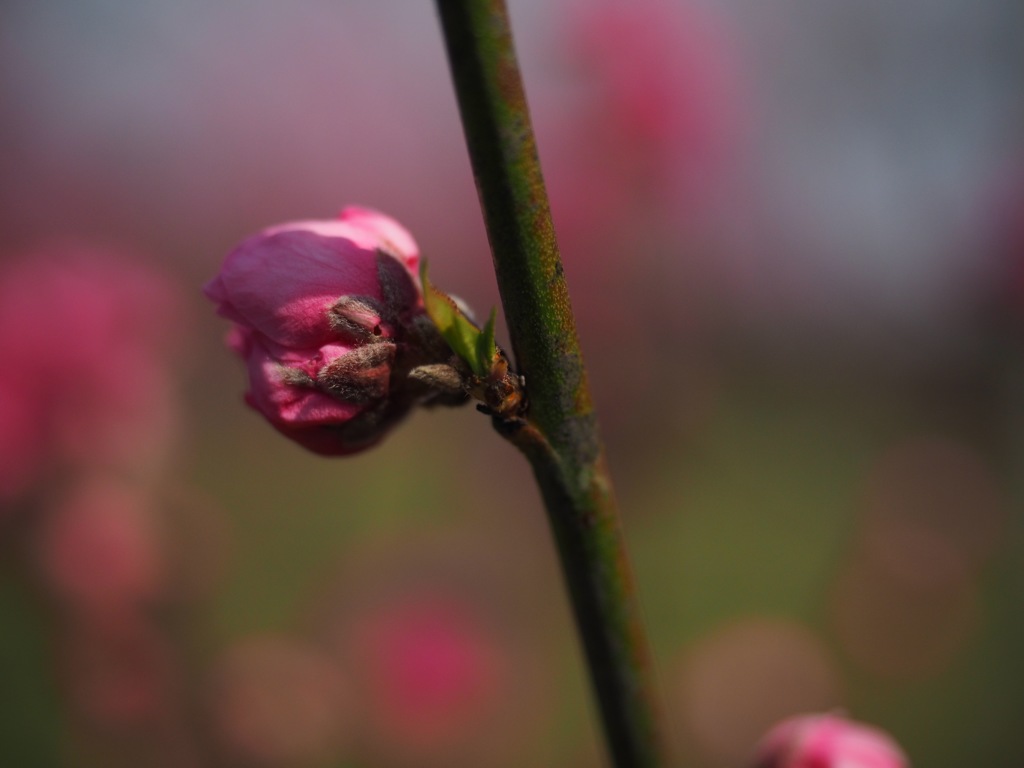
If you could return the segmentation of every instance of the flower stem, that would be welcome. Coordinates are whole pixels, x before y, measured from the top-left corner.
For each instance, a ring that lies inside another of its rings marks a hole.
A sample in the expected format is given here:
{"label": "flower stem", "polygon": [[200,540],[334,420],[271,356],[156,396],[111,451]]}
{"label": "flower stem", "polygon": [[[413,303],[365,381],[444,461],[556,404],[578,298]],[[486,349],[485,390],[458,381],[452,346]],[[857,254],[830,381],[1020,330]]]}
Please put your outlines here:
{"label": "flower stem", "polygon": [[529,459],[544,498],[612,756],[616,768],[652,768],[663,764],[647,645],[589,391],[522,84],[503,0],[437,0],[460,112],[483,211],[504,311],[519,372],[525,375],[530,407],[523,422],[495,420],[495,424]]}

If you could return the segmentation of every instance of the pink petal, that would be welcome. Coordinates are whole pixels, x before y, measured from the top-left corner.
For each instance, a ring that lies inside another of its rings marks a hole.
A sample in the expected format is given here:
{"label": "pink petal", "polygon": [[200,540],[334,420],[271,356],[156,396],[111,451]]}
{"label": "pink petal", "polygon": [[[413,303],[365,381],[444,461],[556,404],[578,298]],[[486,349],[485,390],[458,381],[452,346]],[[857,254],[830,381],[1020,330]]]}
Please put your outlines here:
{"label": "pink petal", "polygon": [[348,206],[339,213],[339,220],[367,232],[373,233],[380,242],[401,257],[403,261],[412,274],[416,277],[419,267],[419,247],[410,233],[394,219],[375,210],[356,206]]}
{"label": "pink petal", "polygon": [[908,761],[897,743],[887,734],[879,729],[835,715],[827,714],[796,716],[783,721],[772,728],[757,747],[756,768],[906,768]]}
{"label": "pink petal", "polygon": [[339,356],[344,347],[332,346],[325,355],[321,350],[286,350],[285,360],[272,354],[266,341],[254,335],[250,340],[251,344],[247,361],[250,383],[247,401],[278,427],[307,427],[327,425],[341,426],[363,411],[365,407],[341,402],[316,390],[287,383],[284,379],[284,367],[299,368],[312,376],[321,367]]}
{"label": "pink petal", "polygon": [[332,338],[327,311],[340,296],[354,294],[381,297],[374,252],[343,236],[325,236],[306,227],[265,232],[248,239],[228,255],[219,277],[206,286],[207,295],[219,302],[221,314],[253,328],[279,344],[297,348],[314,348]]}

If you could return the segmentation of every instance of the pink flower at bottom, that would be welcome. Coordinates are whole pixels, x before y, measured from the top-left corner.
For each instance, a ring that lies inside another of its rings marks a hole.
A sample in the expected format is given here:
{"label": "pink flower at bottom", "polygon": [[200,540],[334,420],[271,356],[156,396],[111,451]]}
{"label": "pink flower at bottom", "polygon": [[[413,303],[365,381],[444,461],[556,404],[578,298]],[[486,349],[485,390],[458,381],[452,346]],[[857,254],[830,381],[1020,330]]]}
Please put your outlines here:
{"label": "pink flower at bottom", "polygon": [[908,768],[908,760],[896,742],[880,729],[835,715],[826,714],[797,716],[783,721],[772,728],[758,745],[754,764],[755,768]]}

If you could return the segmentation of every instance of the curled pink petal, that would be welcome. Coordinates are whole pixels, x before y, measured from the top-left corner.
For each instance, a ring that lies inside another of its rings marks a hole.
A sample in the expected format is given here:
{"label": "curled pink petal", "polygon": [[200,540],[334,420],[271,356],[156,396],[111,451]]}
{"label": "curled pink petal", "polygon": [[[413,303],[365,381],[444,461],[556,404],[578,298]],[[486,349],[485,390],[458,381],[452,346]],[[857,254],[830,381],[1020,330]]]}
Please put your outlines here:
{"label": "curled pink petal", "polygon": [[408,231],[395,220],[372,209],[349,205],[340,212],[339,219],[349,224],[375,233],[385,246],[390,246],[402,259],[409,270],[415,275],[419,268],[419,247]]}
{"label": "curled pink petal", "polygon": [[303,224],[302,228],[284,229],[258,235],[245,241],[229,255],[219,275],[205,287],[207,296],[219,304],[219,314],[251,328],[284,346],[311,347],[329,340],[332,336],[326,310],[342,295],[365,294],[380,299],[380,287],[376,277],[375,252],[358,246],[353,240],[336,234],[327,235]]}
{"label": "curled pink petal", "polygon": [[825,714],[797,716],[786,720],[773,727],[758,745],[754,768],[907,768],[908,761],[898,744],[886,733],[872,726],[852,721],[838,715]]}

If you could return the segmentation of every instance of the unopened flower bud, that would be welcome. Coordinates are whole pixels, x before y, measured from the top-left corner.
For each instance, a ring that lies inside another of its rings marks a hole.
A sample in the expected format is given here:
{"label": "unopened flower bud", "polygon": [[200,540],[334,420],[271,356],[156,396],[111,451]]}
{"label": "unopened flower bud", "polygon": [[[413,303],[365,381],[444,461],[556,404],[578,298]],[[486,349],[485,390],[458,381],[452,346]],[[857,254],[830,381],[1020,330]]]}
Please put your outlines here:
{"label": "unopened flower bud", "polygon": [[374,444],[418,402],[425,400],[421,381],[413,385],[408,373],[419,365],[439,363],[436,350],[443,345],[436,333],[427,341],[423,335],[423,301],[417,275],[420,251],[409,233],[391,218],[363,208],[346,208],[336,220],[295,222],[270,228],[242,242],[228,256],[218,276],[205,286],[205,294],[218,305],[218,313],[236,323],[228,344],[246,360],[249,374],[248,404],[263,414],[281,433],[319,454],[348,455]]}
{"label": "unopened flower bud", "polygon": [[836,715],[827,714],[798,716],[783,721],[772,728],[758,746],[753,768],[908,768],[907,758],[894,740],[881,730],[868,725],[851,721]]}

